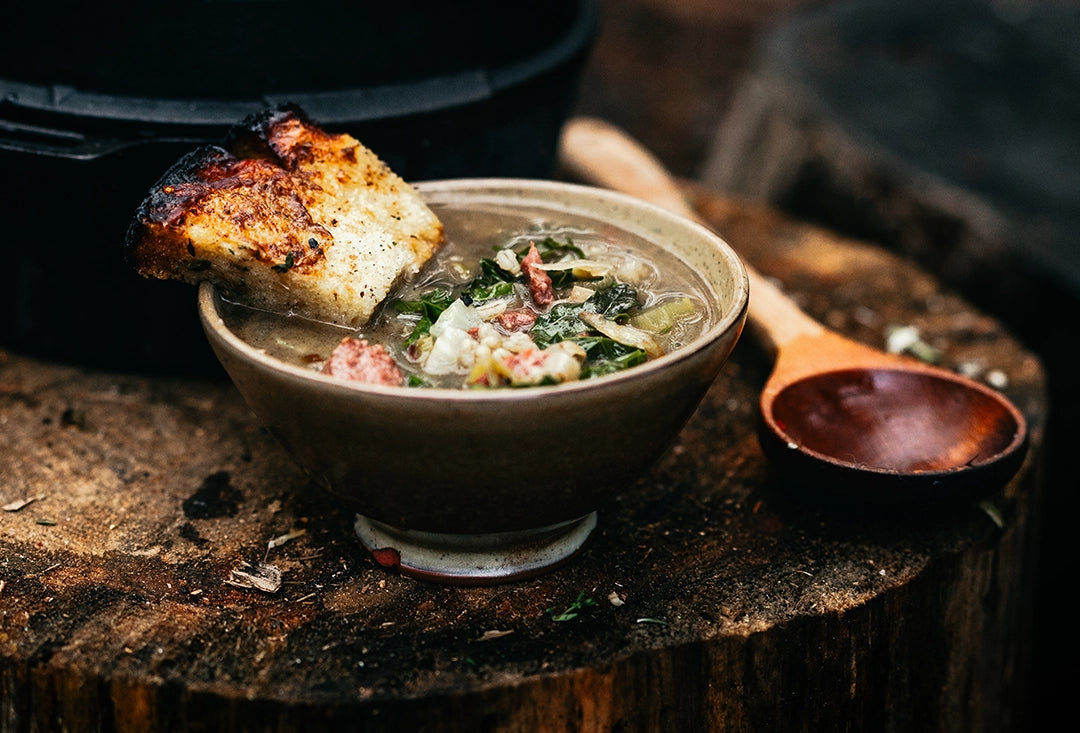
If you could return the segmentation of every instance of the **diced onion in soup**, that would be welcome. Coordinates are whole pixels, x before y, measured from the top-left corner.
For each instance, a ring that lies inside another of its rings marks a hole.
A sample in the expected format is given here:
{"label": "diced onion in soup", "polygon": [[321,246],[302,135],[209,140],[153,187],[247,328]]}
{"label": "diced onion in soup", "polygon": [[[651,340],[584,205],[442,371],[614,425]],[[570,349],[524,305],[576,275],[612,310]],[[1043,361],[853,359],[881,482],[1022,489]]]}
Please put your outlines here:
{"label": "diced onion in soup", "polygon": [[621,325],[609,319],[598,313],[590,311],[583,311],[577,316],[580,320],[599,332],[620,343],[642,349],[651,358],[663,355],[664,351],[660,346],[648,333],[632,327]]}
{"label": "diced onion in soup", "polygon": [[570,270],[574,276],[587,279],[604,277],[612,271],[613,267],[610,263],[599,262],[594,260],[578,259],[574,260],[565,260],[549,263],[541,263],[534,266],[539,269],[550,272]]}
{"label": "diced onion in soup", "polygon": [[668,332],[676,323],[679,319],[693,316],[696,312],[692,302],[688,297],[666,300],[632,317],[629,322],[633,327],[653,333],[660,334]]}
{"label": "diced onion in soup", "polygon": [[441,337],[448,329],[456,329],[464,332],[479,326],[484,320],[476,308],[465,304],[462,300],[455,300],[439,317],[430,328],[430,333],[437,338]]}

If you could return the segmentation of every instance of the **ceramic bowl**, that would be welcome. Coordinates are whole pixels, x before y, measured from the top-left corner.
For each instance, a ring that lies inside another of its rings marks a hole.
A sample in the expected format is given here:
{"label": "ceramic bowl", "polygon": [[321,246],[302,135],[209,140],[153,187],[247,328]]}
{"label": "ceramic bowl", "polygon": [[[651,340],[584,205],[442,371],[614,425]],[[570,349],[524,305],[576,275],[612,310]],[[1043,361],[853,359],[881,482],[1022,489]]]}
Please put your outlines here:
{"label": "ceramic bowl", "polygon": [[[347,382],[271,358],[230,332],[220,314],[222,302],[214,286],[203,283],[197,295],[202,326],[217,357],[255,414],[310,476],[356,511],[356,533],[379,562],[418,578],[461,584],[495,583],[536,574],[568,560],[586,541],[606,503],[650,468],[670,445],[698,405],[737,342],[746,318],[748,294],[747,274],[732,248],[707,228],[638,199],[602,189],[560,182],[507,179],[462,179],[419,183],[416,187],[429,203],[454,207],[538,207],[550,221],[583,219],[610,235],[641,236],[681,258],[705,280],[715,313],[711,324],[698,338],[657,359],[618,373],[583,381],[522,389],[464,390],[371,386]],[[448,237],[467,236],[447,227]]]}

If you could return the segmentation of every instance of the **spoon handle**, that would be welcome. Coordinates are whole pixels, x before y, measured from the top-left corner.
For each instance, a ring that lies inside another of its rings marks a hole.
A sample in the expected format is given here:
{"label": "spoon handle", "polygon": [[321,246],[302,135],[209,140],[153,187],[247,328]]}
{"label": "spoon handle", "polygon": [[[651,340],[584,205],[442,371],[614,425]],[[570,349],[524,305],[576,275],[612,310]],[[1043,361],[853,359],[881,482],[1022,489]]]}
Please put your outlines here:
{"label": "spoon handle", "polygon": [[[690,206],[674,178],[654,155],[617,127],[597,118],[579,117],[570,120],[565,124],[559,144],[559,163],[568,173],[586,183],[630,194],[681,214],[704,225],[709,226]],[[818,335],[826,328],[804,313],[773,284],[744,261],[750,284],[749,318],[764,346],[775,354],[785,344],[801,336]]]}

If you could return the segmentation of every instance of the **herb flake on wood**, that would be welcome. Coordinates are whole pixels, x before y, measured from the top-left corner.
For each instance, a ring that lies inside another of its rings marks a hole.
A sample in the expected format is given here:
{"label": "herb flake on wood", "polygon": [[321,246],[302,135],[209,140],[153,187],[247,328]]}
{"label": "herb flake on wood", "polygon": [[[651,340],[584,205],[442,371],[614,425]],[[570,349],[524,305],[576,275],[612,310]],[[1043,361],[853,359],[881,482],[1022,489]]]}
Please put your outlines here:
{"label": "herb flake on wood", "polygon": [[556,622],[562,622],[569,621],[575,618],[586,608],[595,605],[594,600],[586,596],[584,591],[578,593],[578,597],[562,612],[554,615],[555,607],[546,608],[547,613],[552,614],[552,620]]}

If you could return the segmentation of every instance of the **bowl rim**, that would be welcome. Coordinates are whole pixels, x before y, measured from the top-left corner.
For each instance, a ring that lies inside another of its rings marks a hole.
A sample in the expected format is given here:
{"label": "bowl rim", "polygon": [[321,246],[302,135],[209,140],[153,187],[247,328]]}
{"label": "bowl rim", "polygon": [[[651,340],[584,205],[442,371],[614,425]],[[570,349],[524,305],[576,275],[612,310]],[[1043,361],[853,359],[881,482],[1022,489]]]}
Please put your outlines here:
{"label": "bowl rim", "polygon": [[[592,391],[628,382],[640,381],[674,363],[685,361],[740,327],[746,317],[749,301],[749,283],[746,268],[733,248],[717,233],[700,223],[640,198],[590,185],[542,179],[477,177],[444,179],[416,182],[412,184],[423,196],[428,193],[487,192],[493,195],[516,190],[532,190],[566,193],[576,198],[586,197],[644,211],[710,240],[732,270],[734,289],[734,306],[721,314],[716,322],[693,340],[677,349],[638,366],[597,378],[523,388],[469,389],[438,387],[416,388],[366,384],[342,379],[281,361],[242,340],[226,326],[217,306],[222,299],[215,285],[207,280],[200,283],[197,293],[197,306],[200,319],[208,337],[212,334],[234,352],[270,371],[348,393],[375,395],[403,400],[447,400],[470,403],[476,402],[533,400],[554,394],[571,394],[584,390]],[[710,290],[716,294],[712,284],[708,283]]]}

